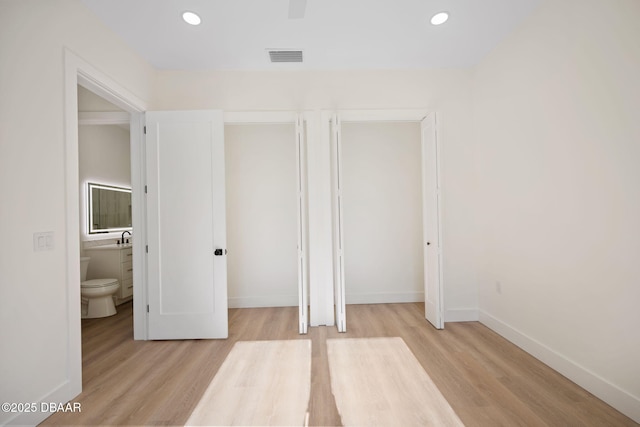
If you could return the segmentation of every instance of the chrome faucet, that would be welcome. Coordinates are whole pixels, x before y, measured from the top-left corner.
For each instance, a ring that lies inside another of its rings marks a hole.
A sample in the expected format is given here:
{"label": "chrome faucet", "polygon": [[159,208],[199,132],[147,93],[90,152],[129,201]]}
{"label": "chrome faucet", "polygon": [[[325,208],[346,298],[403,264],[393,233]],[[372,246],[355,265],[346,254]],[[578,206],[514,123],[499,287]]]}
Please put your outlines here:
{"label": "chrome faucet", "polygon": [[[128,233],[131,237],[131,233],[129,231],[125,231],[122,233],[121,240],[121,244],[125,244],[125,236],[124,238],[125,233]],[[128,239],[127,242],[128,244]]]}

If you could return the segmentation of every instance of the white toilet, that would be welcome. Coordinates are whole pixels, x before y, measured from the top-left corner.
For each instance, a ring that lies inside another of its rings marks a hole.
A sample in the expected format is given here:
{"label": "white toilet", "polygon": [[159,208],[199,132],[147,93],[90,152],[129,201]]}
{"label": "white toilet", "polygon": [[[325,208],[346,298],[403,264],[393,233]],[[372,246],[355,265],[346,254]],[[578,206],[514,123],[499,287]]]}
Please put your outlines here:
{"label": "white toilet", "polygon": [[120,285],[117,279],[111,278],[86,280],[89,261],[90,257],[81,257],[81,298],[82,302],[81,313],[81,318],[100,318],[115,315],[117,311],[114,303],[113,296],[118,290]]}

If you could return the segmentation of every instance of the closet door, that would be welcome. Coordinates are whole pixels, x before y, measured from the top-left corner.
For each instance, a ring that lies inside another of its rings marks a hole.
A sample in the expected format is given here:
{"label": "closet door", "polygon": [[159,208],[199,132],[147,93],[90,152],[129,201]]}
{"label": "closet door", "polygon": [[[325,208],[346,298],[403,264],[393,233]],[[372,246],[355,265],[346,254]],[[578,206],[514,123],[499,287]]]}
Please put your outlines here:
{"label": "closet door", "polygon": [[148,335],[150,339],[177,339],[226,338],[228,334],[225,207],[224,134],[222,111],[189,111],[169,112],[146,112],[146,152],[148,252]]}
{"label": "closet door", "polygon": [[346,332],[346,310],[344,256],[344,229],[342,195],[342,158],[340,121],[338,115],[333,115],[331,121],[332,186],[333,186],[333,243],[334,265],[334,290],[335,316],[337,328],[339,332]]}
{"label": "closet door", "polygon": [[422,146],[423,205],[424,260],[425,296],[425,318],[438,329],[444,329],[443,306],[442,277],[441,261],[442,263],[440,221],[440,194],[439,163],[438,159],[439,153],[436,128],[436,113],[431,113],[421,122]]}
{"label": "closet door", "polygon": [[300,113],[297,118],[296,123],[296,149],[297,171],[297,197],[298,219],[298,228],[297,232],[298,238],[297,244],[298,248],[298,282],[299,314],[299,334],[306,334],[308,329],[308,294],[307,296],[308,284],[307,255],[307,220],[306,183],[306,169],[304,160],[306,157],[304,123],[303,117]]}

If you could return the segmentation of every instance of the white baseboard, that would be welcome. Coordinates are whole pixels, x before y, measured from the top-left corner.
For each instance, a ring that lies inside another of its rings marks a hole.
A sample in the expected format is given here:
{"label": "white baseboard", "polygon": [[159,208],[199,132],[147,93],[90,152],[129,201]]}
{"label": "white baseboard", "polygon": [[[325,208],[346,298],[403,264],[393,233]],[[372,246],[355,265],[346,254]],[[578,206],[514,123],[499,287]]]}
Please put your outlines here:
{"label": "white baseboard", "polygon": [[[54,413],[52,412],[47,412],[50,403],[63,404],[70,402],[81,393],[81,390],[74,386],[70,381],[67,380],[39,399],[32,402],[36,404],[36,412],[22,412],[6,420],[0,419],[0,425],[37,425]],[[45,412],[40,411],[45,408]]]}
{"label": "white baseboard", "polygon": [[447,309],[445,312],[445,322],[462,322],[479,321],[479,314],[478,309]]}
{"label": "white baseboard", "polygon": [[578,364],[536,340],[530,337],[482,310],[478,313],[480,322],[536,358],[574,382],[627,416],[640,424],[640,398],[632,395]]}
{"label": "white baseboard", "polygon": [[424,292],[408,292],[406,293],[378,293],[346,294],[346,304],[368,304],[391,303],[401,303],[420,302],[424,302]]}
{"label": "white baseboard", "polygon": [[298,295],[275,295],[273,296],[257,296],[235,297],[228,297],[228,308],[245,308],[268,307],[279,307],[298,306]]}

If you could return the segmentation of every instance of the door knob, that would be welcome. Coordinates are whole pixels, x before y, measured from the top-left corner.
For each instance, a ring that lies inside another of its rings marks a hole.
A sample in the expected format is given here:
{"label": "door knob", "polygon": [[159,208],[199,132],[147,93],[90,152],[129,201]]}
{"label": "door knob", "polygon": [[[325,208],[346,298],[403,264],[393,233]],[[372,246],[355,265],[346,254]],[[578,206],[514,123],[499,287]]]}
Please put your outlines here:
{"label": "door knob", "polygon": [[430,242],[425,243],[428,245],[430,245]]}
{"label": "door knob", "polygon": [[215,249],[214,254],[216,256],[222,256],[223,254],[227,254],[227,250],[225,249]]}

